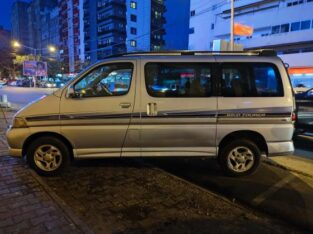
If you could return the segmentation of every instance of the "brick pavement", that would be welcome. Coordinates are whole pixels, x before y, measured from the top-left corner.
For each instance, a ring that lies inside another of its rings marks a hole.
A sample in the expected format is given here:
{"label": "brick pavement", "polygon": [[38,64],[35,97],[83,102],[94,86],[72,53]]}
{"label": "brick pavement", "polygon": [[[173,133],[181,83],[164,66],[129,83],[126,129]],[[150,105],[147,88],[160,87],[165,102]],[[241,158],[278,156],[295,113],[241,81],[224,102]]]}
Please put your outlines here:
{"label": "brick pavement", "polygon": [[6,144],[2,135],[0,139],[0,181],[0,233],[68,233],[91,232],[90,228],[94,233],[216,233],[295,233],[299,231],[283,223],[239,206],[161,171],[153,166],[148,166],[137,160],[129,159],[122,160],[118,159],[90,160],[78,161],[59,177],[49,178],[35,176],[22,159],[7,157]]}
{"label": "brick pavement", "polygon": [[[73,222],[73,217],[66,214],[55,200],[45,191],[43,187],[36,179],[36,177],[32,176],[32,172],[25,163],[23,159],[10,157],[8,156],[7,147],[4,135],[6,125],[1,113],[0,122],[1,133],[0,138],[0,233],[33,233],[82,233],[84,229]],[[11,118],[13,113],[6,113],[7,117]]]}
{"label": "brick pavement", "polygon": [[105,159],[103,160],[88,160],[76,162],[74,166],[61,176],[52,178],[44,178],[45,182],[97,233],[101,233],[105,230],[110,233],[252,233],[292,233],[297,231],[284,223],[279,222],[232,203],[220,197],[205,191],[158,169],[141,163],[131,159]]}

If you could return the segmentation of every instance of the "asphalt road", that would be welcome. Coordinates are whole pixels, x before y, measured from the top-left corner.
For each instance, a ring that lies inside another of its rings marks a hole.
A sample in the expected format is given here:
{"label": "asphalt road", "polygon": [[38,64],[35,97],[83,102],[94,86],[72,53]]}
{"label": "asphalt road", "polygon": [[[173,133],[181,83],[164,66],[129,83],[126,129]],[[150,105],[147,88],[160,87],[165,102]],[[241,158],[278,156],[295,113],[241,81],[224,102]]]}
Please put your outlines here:
{"label": "asphalt road", "polygon": [[186,158],[179,159],[177,158],[153,158],[155,159],[144,160],[166,171],[201,187],[209,190],[226,197],[234,202],[239,201],[240,203],[264,212],[303,228],[308,231],[313,231],[313,179],[308,177],[302,176],[281,168],[263,163],[254,175],[240,178],[231,178],[223,175],[216,161],[212,159]]}
{"label": "asphalt road", "polygon": [[7,95],[8,101],[18,106],[18,107],[22,107],[35,100],[45,95],[50,94],[56,89],[44,88],[34,88],[14,87],[9,87],[5,86],[5,87],[0,88],[0,96],[4,94]]}

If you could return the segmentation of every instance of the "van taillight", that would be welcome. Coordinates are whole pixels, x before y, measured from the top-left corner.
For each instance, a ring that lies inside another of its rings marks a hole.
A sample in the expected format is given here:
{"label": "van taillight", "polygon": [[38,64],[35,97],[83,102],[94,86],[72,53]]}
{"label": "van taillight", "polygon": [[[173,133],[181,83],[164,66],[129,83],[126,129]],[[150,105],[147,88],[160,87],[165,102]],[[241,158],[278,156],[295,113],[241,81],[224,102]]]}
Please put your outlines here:
{"label": "van taillight", "polygon": [[293,112],[292,115],[292,120],[294,123],[297,119],[297,116],[295,112]]}

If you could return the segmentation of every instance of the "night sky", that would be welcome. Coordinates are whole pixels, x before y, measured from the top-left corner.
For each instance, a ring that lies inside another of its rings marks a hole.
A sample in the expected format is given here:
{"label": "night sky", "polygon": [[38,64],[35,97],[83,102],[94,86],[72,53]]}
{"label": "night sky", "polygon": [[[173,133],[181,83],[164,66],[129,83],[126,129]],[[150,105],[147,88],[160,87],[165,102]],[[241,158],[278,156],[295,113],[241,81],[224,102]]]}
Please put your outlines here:
{"label": "night sky", "polygon": [[[11,27],[10,19],[11,11],[11,7],[12,3],[16,1],[17,0],[0,0],[0,26],[2,26],[7,29],[10,29]],[[28,0],[22,0],[28,2],[30,1]]]}

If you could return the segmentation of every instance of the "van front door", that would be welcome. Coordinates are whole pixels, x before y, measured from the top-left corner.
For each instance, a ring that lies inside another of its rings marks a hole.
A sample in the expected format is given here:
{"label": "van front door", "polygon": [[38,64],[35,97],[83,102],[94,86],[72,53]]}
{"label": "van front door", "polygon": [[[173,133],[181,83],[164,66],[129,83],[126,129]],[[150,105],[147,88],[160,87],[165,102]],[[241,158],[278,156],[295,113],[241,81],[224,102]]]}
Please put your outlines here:
{"label": "van front door", "polygon": [[75,156],[80,157],[87,157],[120,156],[122,147],[130,120],[134,104],[135,88],[135,77],[131,77],[135,74],[136,65],[135,61],[124,61],[118,62],[101,64],[94,67],[88,71],[72,85],[73,90],[70,95],[63,95],[60,108],[61,128],[62,134],[73,143]]}
{"label": "van front door", "polygon": [[213,93],[213,74],[210,58],[205,60],[190,62],[190,59],[183,60],[181,57],[177,62],[169,61],[165,59],[146,62],[142,61],[141,76],[145,78],[141,80],[141,108],[140,112],[141,118],[141,146],[142,156],[210,156],[216,154],[215,140],[216,128],[217,99]]}

